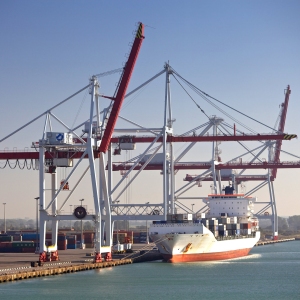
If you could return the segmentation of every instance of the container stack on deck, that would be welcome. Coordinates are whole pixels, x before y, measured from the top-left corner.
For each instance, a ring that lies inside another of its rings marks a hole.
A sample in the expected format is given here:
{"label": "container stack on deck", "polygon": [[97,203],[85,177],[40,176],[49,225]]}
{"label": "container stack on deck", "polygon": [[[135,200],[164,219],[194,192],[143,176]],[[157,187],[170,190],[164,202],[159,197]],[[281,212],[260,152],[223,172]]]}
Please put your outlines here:
{"label": "container stack on deck", "polygon": [[258,224],[256,220],[252,222],[242,218],[240,223],[237,217],[228,217],[226,213],[222,213],[220,218],[203,218],[199,221],[213,233],[215,237],[223,237],[232,236],[236,237],[241,236],[248,236],[258,229]]}
{"label": "container stack on deck", "polygon": [[221,213],[221,218],[206,218],[205,214],[201,214],[201,219],[193,220],[193,214],[173,214],[167,216],[167,221],[153,221],[153,224],[183,223],[201,223],[213,233],[216,238],[232,237],[247,236],[252,235],[258,228],[258,220],[252,217],[251,222],[248,218],[228,217],[226,213]]}

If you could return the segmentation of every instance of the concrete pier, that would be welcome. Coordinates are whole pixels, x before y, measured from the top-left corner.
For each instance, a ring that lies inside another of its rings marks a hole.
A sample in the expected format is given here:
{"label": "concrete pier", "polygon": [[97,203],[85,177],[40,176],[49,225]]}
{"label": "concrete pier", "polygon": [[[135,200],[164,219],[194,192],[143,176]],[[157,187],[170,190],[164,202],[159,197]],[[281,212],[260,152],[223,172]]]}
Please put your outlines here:
{"label": "concrete pier", "polygon": [[64,266],[41,268],[40,267],[32,268],[28,270],[24,270],[7,274],[0,274],[0,283],[12,281],[17,280],[21,280],[40,277],[47,276],[63,274],[83,271],[102,268],[113,267],[132,263],[132,259],[124,259],[122,260],[115,260],[108,262],[94,263],[90,263],[75,265]]}
{"label": "concrete pier", "polygon": [[288,239],[273,240],[267,241],[261,241],[257,242],[255,246],[260,246],[267,245],[271,244],[285,242],[293,241],[297,240],[294,238],[290,238]]}

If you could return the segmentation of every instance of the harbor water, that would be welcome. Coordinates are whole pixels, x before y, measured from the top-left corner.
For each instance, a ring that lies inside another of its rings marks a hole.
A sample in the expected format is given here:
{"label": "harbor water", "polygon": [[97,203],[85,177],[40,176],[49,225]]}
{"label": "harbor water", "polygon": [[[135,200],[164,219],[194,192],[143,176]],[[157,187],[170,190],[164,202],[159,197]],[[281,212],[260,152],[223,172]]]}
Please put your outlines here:
{"label": "harbor water", "polygon": [[175,264],[156,262],[139,263],[104,269],[100,269],[70,274],[38,278],[21,281],[2,283],[0,287],[0,299],[124,299],[162,299],[166,300],[171,299],[245,299],[285,299],[289,300],[300,299],[300,241],[289,242],[262,246],[253,248],[249,256],[242,258],[216,262],[203,262]]}

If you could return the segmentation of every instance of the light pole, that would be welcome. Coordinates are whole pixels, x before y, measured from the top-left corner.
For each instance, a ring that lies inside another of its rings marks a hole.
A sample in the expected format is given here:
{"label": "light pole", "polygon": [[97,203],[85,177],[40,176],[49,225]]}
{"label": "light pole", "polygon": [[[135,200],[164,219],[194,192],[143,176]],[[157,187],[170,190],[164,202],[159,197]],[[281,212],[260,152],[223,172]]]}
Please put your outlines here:
{"label": "light pole", "polygon": [[38,229],[38,201],[40,198],[41,197],[38,197],[34,198],[36,201],[36,254],[40,253],[39,252],[38,239],[39,241],[38,236],[39,236]]}
{"label": "light pole", "polygon": [[[83,222],[81,218],[81,249],[83,249]],[[85,200],[83,199],[78,200],[81,202],[81,208],[82,206],[82,202]]]}
{"label": "light pole", "polygon": [[[146,219],[146,243],[149,244],[148,228],[148,220]],[[146,213],[147,215],[146,218],[148,216],[147,210],[148,206],[146,209]],[[150,203],[148,202],[145,204],[147,205]]]}
{"label": "light pole", "polygon": [[192,208],[192,213],[194,213],[193,208],[195,204],[191,204]]}
{"label": "light pole", "polygon": [[6,232],[6,218],[5,209],[6,203],[3,203],[4,207],[4,235]]}
{"label": "light pole", "polygon": [[[70,230],[72,230],[72,221],[70,218]],[[72,205],[70,205],[70,213],[72,216]]]}

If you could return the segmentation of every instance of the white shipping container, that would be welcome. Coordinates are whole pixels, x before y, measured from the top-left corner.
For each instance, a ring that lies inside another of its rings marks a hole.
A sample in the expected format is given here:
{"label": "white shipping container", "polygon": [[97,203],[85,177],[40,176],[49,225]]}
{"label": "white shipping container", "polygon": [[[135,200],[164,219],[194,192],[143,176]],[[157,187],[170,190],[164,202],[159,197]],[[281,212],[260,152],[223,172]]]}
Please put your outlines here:
{"label": "white shipping container", "polygon": [[187,214],[187,220],[191,221],[193,218],[193,214]]}
{"label": "white shipping container", "polygon": [[127,243],[125,244],[124,245],[124,250],[128,250],[132,248],[132,244],[131,243]]}
{"label": "white shipping container", "polygon": [[124,251],[124,245],[122,244],[117,244],[113,246],[113,250],[118,251]]}
{"label": "white shipping container", "polygon": [[236,224],[237,222],[237,217],[230,217],[230,223],[232,224]]}

